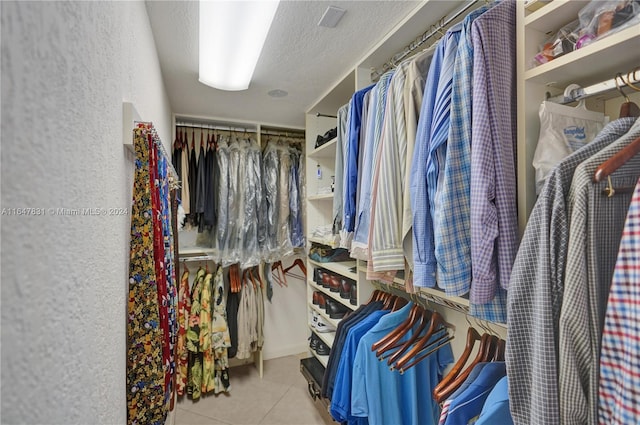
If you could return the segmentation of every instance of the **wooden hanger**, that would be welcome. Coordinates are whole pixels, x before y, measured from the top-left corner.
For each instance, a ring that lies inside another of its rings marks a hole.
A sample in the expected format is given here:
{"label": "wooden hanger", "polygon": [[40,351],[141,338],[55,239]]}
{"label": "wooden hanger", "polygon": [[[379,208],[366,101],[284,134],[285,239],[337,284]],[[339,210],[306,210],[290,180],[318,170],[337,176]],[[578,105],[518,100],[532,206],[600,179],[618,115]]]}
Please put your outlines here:
{"label": "wooden hanger", "polygon": [[401,296],[397,296],[391,308],[392,311],[397,311],[405,306],[408,302],[408,300]]}
{"label": "wooden hanger", "polygon": [[291,271],[296,266],[300,268],[304,275],[304,277],[300,277],[300,276],[289,273],[291,275],[295,277],[297,277],[303,280],[306,280],[307,275],[307,271],[306,266],[303,261],[299,258],[297,258],[293,263],[292,265],[287,268],[283,271],[285,274]]}
{"label": "wooden hanger", "polygon": [[387,364],[391,365],[395,363],[397,359],[411,347],[420,337],[423,331],[430,322],[431,316],[432,315],[431,311],[420,307],[420,321],[417,328],[407,342],[398,342],[387,348],[383,351],[389,351],[395,348],[399,348],[399,350],[385,356],[381,350],[378,350],[377,354],[380,359],[388,358]]}
{"label": "wooden hanger", "polygon": [[[449,334],[445,329],[442,328],[435,334],[442,333],[437,339],[420,350],[417,354],[413,361],[399,368],[400,375],[402,374],[407,370],[416,365],[436,351],[438,350],[454,339],[454,336]],[[390,368],[393,370],[394,367]]]}
{"label": "wooden hanger", "polygon": [[439,403],[447,399],[450,395],[454,393],[456,389],[460,387],[468,377],[475,366],[483,361],[483,359],[490,344],[491,335],[487,333],[482,335],[480,342],[480,348],[476,356],[466,369],[462,372],[448,385],[438,391],[434,390],[433,395],[435,400]]}
{"label": "wooden hanger", "polygon": [[372,345],[371,350],[376,352],[376,356],[379,357],[385,351],[402,338],[416,322],[421,313],[420,309],[422,308],[415,304],[412,307],[406,320],[393,330]]}
{"label": "wooden hanger", "polygon": [[473,350],[476,341],[481,341],[481,336],[476,329],[470,326],[468,329],[465,347],[460,357],[449,372],[436,386],[433,391],[433,397],[437,400],[436,394],[440,392],[456,379],[455,378],[459,375]]}
{"label": "wooden hanger", "polygon": [[640,152],[640,136],[600,165],[595,171],[593,179],[595,182],[599,182],[610,176],[612,174],[629,160]]}
{"label": "wooden hanger", "polygon": [[429,341],[436,331],[443,326],[445,326],[446,323],[438,311],[434,311],[431,316],[430,326],[428,330],[403,357],[396,362],[394,367],[397,369],[401,369],[413,358],[417,356],[423,349],[429,345]]}
{"label": "wooden hanger", "polygon": [[505,361],[506,340],[500,339],[499,338],[496,353],[494,357],[493,361]]}
{"label": "wooden hanger", "polygon": [[283,287],[288,287],[285,274],[283,268],[282,263],[279,259],[278,261],[274,262],[271,267],[273,279],[277,282],[279,286]]}
{"label": "wooden hanger", "polygon": [[372,302],[375,302],[381,291],[377,289],[375,289],[371,294],[369,300],[365,303],[368,304]]}

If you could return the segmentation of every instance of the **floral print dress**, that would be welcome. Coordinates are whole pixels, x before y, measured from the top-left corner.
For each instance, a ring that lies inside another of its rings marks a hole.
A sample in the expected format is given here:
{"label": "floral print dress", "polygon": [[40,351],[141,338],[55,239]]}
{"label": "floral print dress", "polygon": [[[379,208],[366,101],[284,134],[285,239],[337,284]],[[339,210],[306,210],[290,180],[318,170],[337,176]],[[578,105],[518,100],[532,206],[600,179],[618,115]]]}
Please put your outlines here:
{"label": "floral print dress", "polygon": [[203,362],[203,357],[200,348],[200,320],[201,302],[200,304],[202,289],[204,284],[205,270],[200,268],[196,275],[193,286],[191,302],[191,310],[189,318],[189,328],[187,332],[187,348],[189,352],[189,376],[187,390],[188,395],[195,400],[200,398],[201,393]]}
{"label": "floral print dress", "polygon": [[178,318],[179,328],[177,340],[177,392],[178,396],[184,395],[187,384],[188,372],[188,359],[189,357],[187,347],[187,330],[189,327],[189,320],[191,308],[191,300],[189,284],[189,271],[185,269],[180,282],[178,308]]}
{"label": "floral print dress", "polygon": [[226,317],[226,305],[227,299],[225,289],[222,267],[218,267],[214,281],[214,293],[213,316],[211,334],[215,360],[214,383],[214,390],[216,394],[229,391],[230,387],[229,371],[228,348],[232,346]]}

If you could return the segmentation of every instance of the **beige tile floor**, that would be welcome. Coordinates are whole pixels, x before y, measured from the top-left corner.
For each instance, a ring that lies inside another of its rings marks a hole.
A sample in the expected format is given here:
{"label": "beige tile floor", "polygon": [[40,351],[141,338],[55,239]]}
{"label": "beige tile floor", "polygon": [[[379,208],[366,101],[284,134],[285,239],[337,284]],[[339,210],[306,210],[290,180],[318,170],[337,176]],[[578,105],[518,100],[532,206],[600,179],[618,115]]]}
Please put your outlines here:
{"label": "beige tile floor", "polygon": [[203,396],[197,403],[187,399],[178,402],[175,425],[225,425],[248,424],[299,425],[325,425],[334,424],[329,415],[314,404],[307,391],[307,382],[299,370],[299,356],[288,356],[270,360],[264,362],[264,377],[260,379],[257,371],[253,365],[240,366],[231,369],[231,390],[229,394]]}

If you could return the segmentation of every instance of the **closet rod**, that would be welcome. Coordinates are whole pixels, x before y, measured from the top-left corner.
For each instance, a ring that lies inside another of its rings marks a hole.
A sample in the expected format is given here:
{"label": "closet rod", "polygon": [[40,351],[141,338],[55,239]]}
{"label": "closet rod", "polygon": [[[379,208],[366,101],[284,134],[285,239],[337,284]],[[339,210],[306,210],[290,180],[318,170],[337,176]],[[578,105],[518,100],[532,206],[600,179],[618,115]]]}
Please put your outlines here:
{"label": "closet rod", "polygon": [[182,257],[179,261],[186,262],[205,261],[215,261],[213,257],[209,255],[205,255],[201,256]]}
{"label": "closet rod", "polygon": [[450,18],[446,19],[447,15],[443,16],[438,22],[437,26],[432,25],[429,30],[426,31],[403,49],[395,54],[385,63],[379,68],[372,70],[371,77],[372,82],[376,82],[384,73],[396,67],[403,60],[410,55],[428,40],[437,34],[444,35],[444,30],[454,21],[463,14],[471,9],[475,5],[482,2],[479,0],[474,0],[465,3],[462,7],[455,12],[453,14]]}
{"label": "closet rod", "polygon": [[337,118],[337,116],[326,114],[322,114],[324,113],[317,112],[316,115],[316,117],[324,117],[333,118]]}
{"label": "closet rod", "polygon": [[564,93],[554,97],[547,97],[547,100],[553,102],[561,104],[566,104],[578,101],[614,90],[616,90],[620,87],[628,86],[628,83],[635,84],[640,83],[640,69],[636,68],[635,70],[626,74],[626,78],[618,77],[589,86],[585,88],[577,87],[569,90],[569,93]]}
{"label": "closet rod", "polygon": [[223,126],[217,125],[201,124],[197,124],[178,122],[180,123],[176,123],[176,127],[189,128],[205,130],[216,130],[233,132],[256,133],[256,128],[237,127]]}
{"label": "closet rod", "polygon": [[298,133],[294,132],[288,133],[287,132],[283,133],[274,132],[267,130],[261,130],[261,135],[274,136],[290,138],[298,139],[302,139],[304,138],[304,134],[302,133]]}

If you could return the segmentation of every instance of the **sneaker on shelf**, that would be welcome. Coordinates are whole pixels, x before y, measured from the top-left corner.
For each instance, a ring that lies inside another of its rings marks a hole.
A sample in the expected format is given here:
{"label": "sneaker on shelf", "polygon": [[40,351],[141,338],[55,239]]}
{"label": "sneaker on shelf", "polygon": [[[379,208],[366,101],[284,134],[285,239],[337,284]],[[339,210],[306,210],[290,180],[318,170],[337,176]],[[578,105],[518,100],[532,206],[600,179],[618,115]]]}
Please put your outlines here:
{"label": "sneaker on shelf", "polygon": [[312,329],[317,329],[317,327],[319,319],[321,319],[320,315],[314,310],[312,310],[312,316],[311,325]]}
{"label": "sneaker on shelf", "polygon": [[317,333],[323,333],[334,332],[336,331],[336,327],[330,323],[320,315],[317,315],[317,320],[315,328]]}
{"label": "sneaker on shelf", "polygon": [[310,342],[309,346],[311,350],[316,351],[317,351],[318,346],[321,342],[320,340],[315,333],[312,332],[310,337],[308,338],[310,341]]}
{"label": "sneaker on shelf", "polygon": [[323,341],[319,340],[318,341],[318,342],[316,350],[315,350],[318,355],[329,355],[330,353],[330,349]]}

